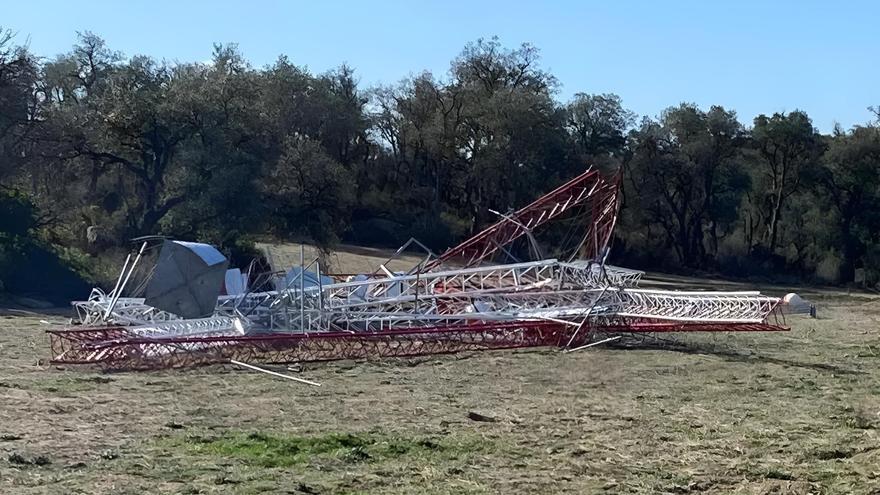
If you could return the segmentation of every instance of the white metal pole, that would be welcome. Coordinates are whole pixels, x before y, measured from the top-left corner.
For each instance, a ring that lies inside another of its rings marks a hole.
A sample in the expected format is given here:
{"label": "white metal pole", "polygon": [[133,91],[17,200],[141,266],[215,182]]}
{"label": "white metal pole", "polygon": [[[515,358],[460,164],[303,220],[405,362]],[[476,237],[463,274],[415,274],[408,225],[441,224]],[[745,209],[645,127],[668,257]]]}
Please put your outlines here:
{"label": "white metal pole", "polygon": [[113,290],[110,294],[111,300],[115,295],[124,276],[128,267],[129,263],[131,260],[131,253],[128,253]]}
{"label": "white metal pole", "polygon": [[572,349],[563,351],[568,353],[595,346],[608,342],[616,340],[621,338],[621,336],[616,336],[610,338],[604,339],[600,341],[588,344]]}
{"label": "white metal pole", "polygon": [[319,311],[318,313],[319,323],[319,328],[323,329],[324,300],[323,293],[323,286],[321,272],[320,262],[317,260],[316,265],[318,284]]}
{"label": "white metal pole", "polygon": [[120,296],[122,291],[127,284],[134,270],[147,246],[147,242],[144,242],[141,247],[128,272],[124,280],[119,288],[119,292],[113,296],[114,297],[106,311],[103,319],[106,321],[113,309]]}
{"label": "white metal pole", "polygon": [[300,290],[299,294],[300,302],[300,317],[301,330],[305,332],[304,291],[304,273],[305,269],[304,262],[304,247],[302,243],[300,245]]}
{"label": "white metal pole", "polygon": [[310,385],[320,387],[322,384],[315,382],[291,376],[283,374],[268,370],[249,364],[241,362],[234,360],[230,360],[231,363],[240,366],[271,375],[291,380]]}

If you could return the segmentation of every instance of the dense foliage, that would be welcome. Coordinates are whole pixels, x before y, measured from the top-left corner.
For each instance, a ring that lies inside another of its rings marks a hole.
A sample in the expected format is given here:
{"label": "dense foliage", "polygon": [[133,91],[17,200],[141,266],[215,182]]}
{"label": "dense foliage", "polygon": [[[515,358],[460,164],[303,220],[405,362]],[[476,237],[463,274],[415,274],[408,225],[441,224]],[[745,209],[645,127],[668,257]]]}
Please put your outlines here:
{"label": "dense foliage", "polygon": [[[705,110],[688,103],[670,107],[657,118],[636,118],[615,95],[578,94],[566,104],[556,100],[558,81],[540,67],[537,49],[527,44],[510,50],[493,39],[468,44],[442,77],[422,72],[390,86],[360,88],[352,68],[344,66],[324,74],[313,74],[284,57],[264,68],[251,67],[234,46],[217,46],[211,63],[172,63],[117,53],[92,33],[81,34],[70,52],[51,59],[37,58],[5,32],[0,38],[0,253],[14,253],[24,242],[79,260],[125,245],[129,238],[157,233],[215,243],[226,249],[241,249],[243,239],[258,235],[305,238],[326,246],[341,241],[397,246],[411,236],[439,250],[498,218],[490,210],[505,211],[523,204],[592,164],[608,171],[623,169],[625,202],[614,248],[616,261],[647,268],[716,270],[736,275],[772,274],[849,283],[864,273],[876,280],[880,262],[880,119],[826,136],[817,132],[804,111],[761,115],[744,125],[733,111],[717,106]],[[9,263],[3,264],[0,254],[0,281],[10,277]]]}

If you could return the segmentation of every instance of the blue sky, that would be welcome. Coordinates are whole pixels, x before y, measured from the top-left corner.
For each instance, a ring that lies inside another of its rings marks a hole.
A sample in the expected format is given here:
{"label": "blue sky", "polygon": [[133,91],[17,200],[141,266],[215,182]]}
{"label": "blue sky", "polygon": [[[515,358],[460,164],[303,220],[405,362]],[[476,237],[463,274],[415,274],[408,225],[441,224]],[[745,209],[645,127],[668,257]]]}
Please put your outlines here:
{"label": "blue sky", "polygon": [[319,73],[345,62],[356,68],[363,86],[394,81],[426,69],[442,76],[467,41],[497,35],[507,47],[529,42],[541,49],[542,63],[563,83],[558,98],[564,102],[576,92],[619,94],[628,108],[642,115],[656,116],[666,107],[687,101],[706,107],[715,103],[736,110],[742,122],[749,124],[756,114],[801,109],[809,113],[818,129],[828,132],[837,121],[846,128],[870,120],[866,107],[880,103],[880,1],[821,2],[817,1],[585,1],[528,2],[504,1],[349,1],[343,2],[154,0],[106,1],[48,1],[34,2],[10,0],[0,4],[0,25],[18,32],[18,42],[28,41],[34,52],[48,57],[69,50],[77,31],[90,30],[104,37],[112,47],[128,55],[145,54],[168,60],[193,61],[210,59],[213,42],[236,42],[254,66],[269,64],[281,53]]}

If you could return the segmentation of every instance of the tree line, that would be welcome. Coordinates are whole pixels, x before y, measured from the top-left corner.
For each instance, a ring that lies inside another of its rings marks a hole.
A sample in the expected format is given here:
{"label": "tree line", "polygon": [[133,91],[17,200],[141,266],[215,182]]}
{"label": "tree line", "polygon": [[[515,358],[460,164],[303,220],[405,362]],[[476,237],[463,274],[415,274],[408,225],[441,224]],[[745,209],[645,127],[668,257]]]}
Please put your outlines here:
{"label": "tree line", "polygon": [[0,32],[0,279],[9,285],[28,264],[30,249],[53,254],[66,266],[86,273],[102,253],[125,246],[129,239],[154,233],[214,243],[234,255],[249,252],[249,239],[263,235],[307,239],[326,247],[342,241],[394,247],[412,236],[438,251],[497,219],[492,212],[517,208],[593,164],[609,173],[623,169],[623,204],[611,261],[647,268],[712,270],[740,276],[769,274],[835,282],[877,278],[880,267],[880,109],[873,108],[862,125],[821,135],[803,111],[758,116],[744,125],[733,110],[683,103],[668,108],[656,117],[637,117],[616,95],[578,93],[568,102],[558,101],[559,82],[540,66],[538,49],[528,44],[509,49],[493,38],[467,44],[442,77],[424,71],[395,83],[364,89],[348,65],[318,75],[282,56],[266,67],[252,67],[234,45],[216,45],[210,63],[171,63],[146,56],[124,56],[92,33],[80,33],[70,52],[44,59],[17,44],[11,31]]}

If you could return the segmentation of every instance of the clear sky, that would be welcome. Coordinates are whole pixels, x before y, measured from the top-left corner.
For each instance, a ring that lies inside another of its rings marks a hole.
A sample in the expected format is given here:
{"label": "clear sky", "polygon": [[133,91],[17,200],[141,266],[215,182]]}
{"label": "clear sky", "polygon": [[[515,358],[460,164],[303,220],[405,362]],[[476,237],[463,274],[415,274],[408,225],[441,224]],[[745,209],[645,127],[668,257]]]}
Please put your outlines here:
{"label": "clear sky", "polygon": [[40,1],[0,0],[0,26],[13,29],[39,55],[50,56],[69,50],[77,31],[90,30],[105,38],[111,47],[128,55],[145,54],[169,60],[190,61],[209,60],[213,42],[236,42],[254,66],[269,64],[281,53],[319,73],[345,62],[355,68],[363,86],[394,81],[426,69],[442,76],[466,42],[496,35],[510,48],[529,41],[541,50],[543,65],[563,83],[558,98],[564,102],[576,92],[619,94],[628,108],[642,115],[656,116],[664,108],[687,100],[705,107],[716,103],[735,110],[746,125],[758,114],[799,109],[807,111],[819,129],[828,132],[837,121],[846,128],[870,120],[866,107],[880,103],[880,1],[638,1],[486,1],[474,0],[416,1],[230,1],[218,0]]}

